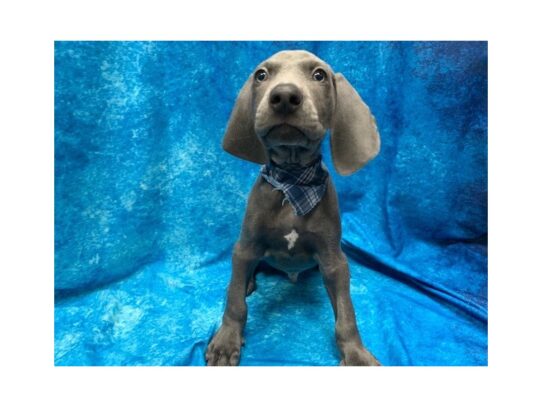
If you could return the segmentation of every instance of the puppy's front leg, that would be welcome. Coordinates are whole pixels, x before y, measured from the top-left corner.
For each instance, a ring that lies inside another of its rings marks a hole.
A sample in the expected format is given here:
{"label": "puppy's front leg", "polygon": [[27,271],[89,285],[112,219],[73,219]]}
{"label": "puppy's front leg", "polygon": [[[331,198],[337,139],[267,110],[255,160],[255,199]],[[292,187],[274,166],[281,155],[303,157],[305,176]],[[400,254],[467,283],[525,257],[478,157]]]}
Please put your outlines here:
{"label": "puppy's front leg", "polygon": [[348,264],[346,257],[340,248],[334,250],[319,253],[317,257],[326,288],[332,304],[335,316],[336,339],[341,355],[341,365],[374,366],[380,365],[376,358],[363,347],[357,326],[355,314],[350,294],[350,274]]}
{"label": "puppy's front leg", "polygon": [[227,293],[227,299],[226,308],[223,316],[222,325],[213,338],[207,349],[206,356],[207,364],[213,366],[233,366],[238,365],[240,356],[240,349],[242,342],[242,333],[246,322],[247,316],[246,293],[248,280],[252,274],[258,262],[259,258],[258,254],[254,247],[238,242],[235,246],[232,259],[232,274]]}

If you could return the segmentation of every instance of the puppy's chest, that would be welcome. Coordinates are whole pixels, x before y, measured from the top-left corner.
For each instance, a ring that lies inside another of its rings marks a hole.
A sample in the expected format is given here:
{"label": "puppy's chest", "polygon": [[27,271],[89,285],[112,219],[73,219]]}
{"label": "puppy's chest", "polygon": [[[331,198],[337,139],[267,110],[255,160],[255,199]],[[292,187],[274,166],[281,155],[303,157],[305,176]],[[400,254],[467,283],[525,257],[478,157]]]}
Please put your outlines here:
{"label": "puppy's chest", "polygon": [[[293,214],[283,215],[278,214],[275,218],[269,218],[260,232],[262,233],[267,246],[270,251],[279,252],[287,256],[292,256],[308,254],[312,245],[313,234],[308,227],[307,222],[299,221]],[[287,213],[292,208],[285,208]]]}
{"label": "puppy's chest", "polygon": [[303,232],[294,227],[288,228],[290,229],[282,228],[269,229],[266,234],[266,240],[268,244],[267,246],[272,250],[285,252],[292,255],[300,251],[304,251],[307,238],[303,236]]}
{"label": "puppy's chest", "polygon": [[313,242],[316,237],[316,227],[312,214],[301,216],[295,215],[293,208],[288,202],[284,200],[284,195],[279,191],[273,190],[266,185],[265,188],[265,193],[262,197],[261,202],[266,202],[259,214],[256,229],[256,235],[260,237],[264,243],[268,252],[288,258],[299,256],[310,256],[312,253]]}
{"label": "puppy's chest", "polygon": [[276,268],[288,272],[296,272],[304,270],[314,266],[314,261],[310,235],[302,228],[293,226],[291,227],[281,227],[271,228],[266,231],[266,235],[264,239],[266,248],[264,256],[264,260]]}

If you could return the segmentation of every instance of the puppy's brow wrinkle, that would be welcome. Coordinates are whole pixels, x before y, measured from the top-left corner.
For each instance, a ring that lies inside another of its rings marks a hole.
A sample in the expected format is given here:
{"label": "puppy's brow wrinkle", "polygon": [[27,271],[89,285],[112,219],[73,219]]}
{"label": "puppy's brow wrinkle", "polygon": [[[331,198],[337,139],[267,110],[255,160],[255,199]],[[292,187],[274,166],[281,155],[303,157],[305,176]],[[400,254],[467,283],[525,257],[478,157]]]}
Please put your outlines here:
{"label": "puppy's brow wrinkle", "polygon": [[274,72],[278,71],[281,64],[275,63],[271,61],[266,61],[261,67],[265,68],[270,72]]}

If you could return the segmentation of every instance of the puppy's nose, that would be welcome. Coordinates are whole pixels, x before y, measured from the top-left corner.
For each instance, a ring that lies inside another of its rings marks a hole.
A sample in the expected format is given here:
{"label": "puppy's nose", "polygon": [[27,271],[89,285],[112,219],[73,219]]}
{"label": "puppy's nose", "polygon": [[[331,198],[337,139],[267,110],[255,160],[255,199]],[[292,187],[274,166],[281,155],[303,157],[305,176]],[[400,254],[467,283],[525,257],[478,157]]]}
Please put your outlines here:
{"label": "puppy's nose", "polygon": [[292,84],[279,84],[270,92],[269,101],[271,106],[275,112],[282,114],[292,113],[300,107],[303,101],[303,96],[299,88]]}

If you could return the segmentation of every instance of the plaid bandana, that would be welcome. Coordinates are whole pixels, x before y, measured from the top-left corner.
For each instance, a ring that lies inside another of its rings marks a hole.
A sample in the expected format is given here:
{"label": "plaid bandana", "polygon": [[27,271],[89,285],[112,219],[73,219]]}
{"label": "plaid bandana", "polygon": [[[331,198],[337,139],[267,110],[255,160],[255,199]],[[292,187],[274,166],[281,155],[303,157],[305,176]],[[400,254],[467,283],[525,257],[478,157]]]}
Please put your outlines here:
{"label": "plaid bandana", "polygon": [[322,162],[321,156],[312,164],[303,168],[287,171],[278,167],[272,162],[261,167],[261,176],[274,187],[284,193],[285,197],[283,201],[288,201],[292,206],[297,216],[302,216],[310,212],[320,201],[326,192],[328,172]]}

